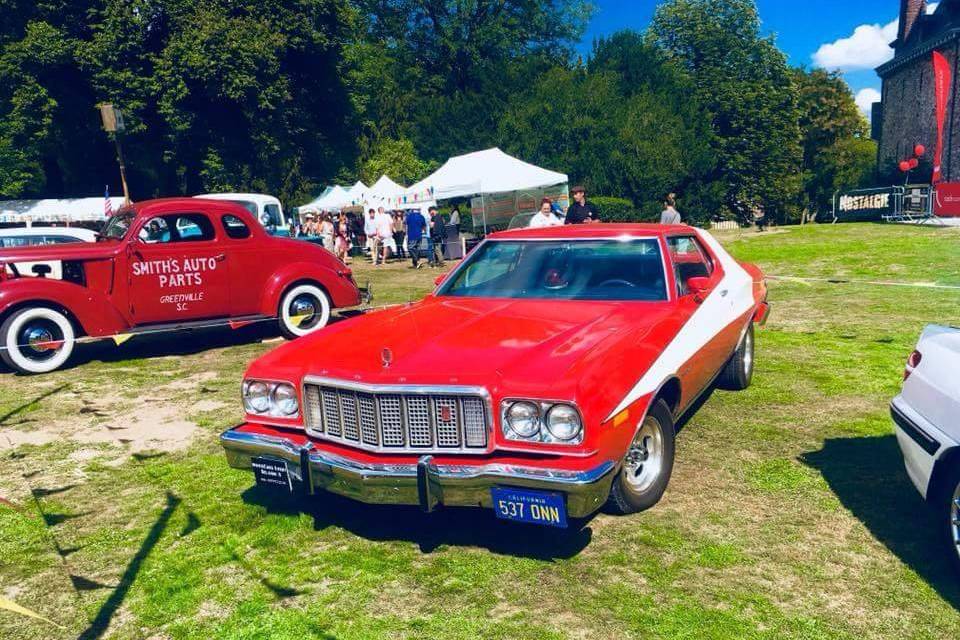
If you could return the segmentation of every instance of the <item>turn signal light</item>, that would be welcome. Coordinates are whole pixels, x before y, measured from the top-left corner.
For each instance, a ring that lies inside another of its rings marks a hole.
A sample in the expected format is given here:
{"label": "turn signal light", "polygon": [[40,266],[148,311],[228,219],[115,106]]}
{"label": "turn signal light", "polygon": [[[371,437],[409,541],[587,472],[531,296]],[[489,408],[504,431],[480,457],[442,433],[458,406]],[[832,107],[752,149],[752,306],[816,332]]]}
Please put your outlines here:
{"label": "turn signal light", "polygon": [[922,355],[918,350],[914,350],[909,357],[905,369],[903,378],[905,382],[920,364],[922,360]]}

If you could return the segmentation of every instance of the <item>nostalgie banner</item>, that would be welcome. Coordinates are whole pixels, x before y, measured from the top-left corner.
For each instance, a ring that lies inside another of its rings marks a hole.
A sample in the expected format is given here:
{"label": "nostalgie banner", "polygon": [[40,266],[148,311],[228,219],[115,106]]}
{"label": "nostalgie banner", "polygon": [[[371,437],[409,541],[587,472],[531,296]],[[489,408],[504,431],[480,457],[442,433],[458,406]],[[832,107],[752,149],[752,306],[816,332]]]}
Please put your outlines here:
{"label": "nostalgie banner", "polygon": [[951,85],[951,69],[948,61],[940,52],[934,51],[933,60],[935,87],[935,100],[937,131],[937,140],[933,165],[932,183],[936,184],[942,181],[942,161],[944,145],[944,129]]}

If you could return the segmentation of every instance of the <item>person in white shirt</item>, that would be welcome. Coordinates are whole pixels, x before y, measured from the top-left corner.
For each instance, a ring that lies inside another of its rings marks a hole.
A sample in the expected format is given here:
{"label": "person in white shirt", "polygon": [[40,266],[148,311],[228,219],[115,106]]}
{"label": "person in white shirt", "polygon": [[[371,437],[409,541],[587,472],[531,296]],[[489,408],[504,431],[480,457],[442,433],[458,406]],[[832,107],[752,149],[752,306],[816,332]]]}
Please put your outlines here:
{"label": "person in white shirt", "polygon": [[676,208],[676,194],[670,193],[666,198],[664,204],[664,209],[661,214],[660,223],[663,225],[678,225],[682,224],[682,219],[681,215]]}
{"label": "person in white shirt", "polygon": [[[397,249],[393,234],[393,220],[391,216],[385,212],[384,208],[380,207],[375,219],[376,235],[378,246],[383,248],[382,262],[385,263]],[[376,265],[377,260],[373,261]]]}
{"label": "person in white shirt", "polygon": [[372,208],[368,210],[368,216],[364,218],[364,234],[366,238],[366,245],[370,252],[371,258],[374,264],[377,264],[377,257],[380,248],[376,236],[377,229],[376,218],[376,210]]}
{"label": "person in white shirt", "polygon": [[528,228],[542,228],[556,226],[563,226],[563,221],[552,212],[552,201],[548,198],[544,198],[541,203],[540,211],[532,218]]}

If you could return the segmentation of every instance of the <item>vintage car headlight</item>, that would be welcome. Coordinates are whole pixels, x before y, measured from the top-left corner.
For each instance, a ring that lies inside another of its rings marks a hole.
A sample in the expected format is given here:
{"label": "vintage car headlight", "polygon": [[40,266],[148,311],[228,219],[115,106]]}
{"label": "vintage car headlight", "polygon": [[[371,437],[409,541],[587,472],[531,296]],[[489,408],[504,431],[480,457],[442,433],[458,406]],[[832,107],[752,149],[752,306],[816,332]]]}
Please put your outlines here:
{"label": "vintage car headlight", "polygon": [[506,412],[505,418],[507,426],[512,431],[521,438],[532,438],[538,434],[540,427],[540,417],[539,408],[534,403],[521,401],[510,405]]}
{"label": "vintage car headlight", "polygon": [[273,391],[272,396],[273,405],[278,412],[286,416],[297,414],[299,408],[296,391],[293,386],[285,383],[277,384]]}
{"label": "vintage car headlight", "polygon": [[585,437],[582,417],[576,406],[570,403],[551,401],[519,399],[504,400],[501,407],[502,434],[508,440],[529,443],[537,443],[559,445],[580,445]]}
{"label": "vintage car headlight", "polygon": [[242,386],[242,396],[244,407],[249,414],[286,418],[294,417],[300,412],[296,389],[290,383],[253,380],[245,380]]}
{"label": "vintage car headlight", "polygon": [[548,431],[555,438],[563,442],[569,442],[576,439],[582,433],[582,424],[580,416],[577,410],[568,405],[562,404],[557,404],[552,407],[546,415],[545,423]]}

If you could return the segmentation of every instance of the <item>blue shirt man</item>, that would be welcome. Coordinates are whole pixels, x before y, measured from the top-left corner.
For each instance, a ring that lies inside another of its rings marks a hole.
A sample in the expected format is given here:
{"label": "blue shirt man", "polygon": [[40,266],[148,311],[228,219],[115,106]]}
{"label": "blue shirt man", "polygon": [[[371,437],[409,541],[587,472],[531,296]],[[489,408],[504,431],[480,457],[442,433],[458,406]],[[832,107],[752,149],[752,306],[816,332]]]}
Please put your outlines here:
{"label": "blue shirt man", "polygon": [[414,268],[421,268],[420,259],[423,249],[423,245],[424,233],[427,223],[420,211],[412,210],[406,214],[407,243],[412,263]]}

